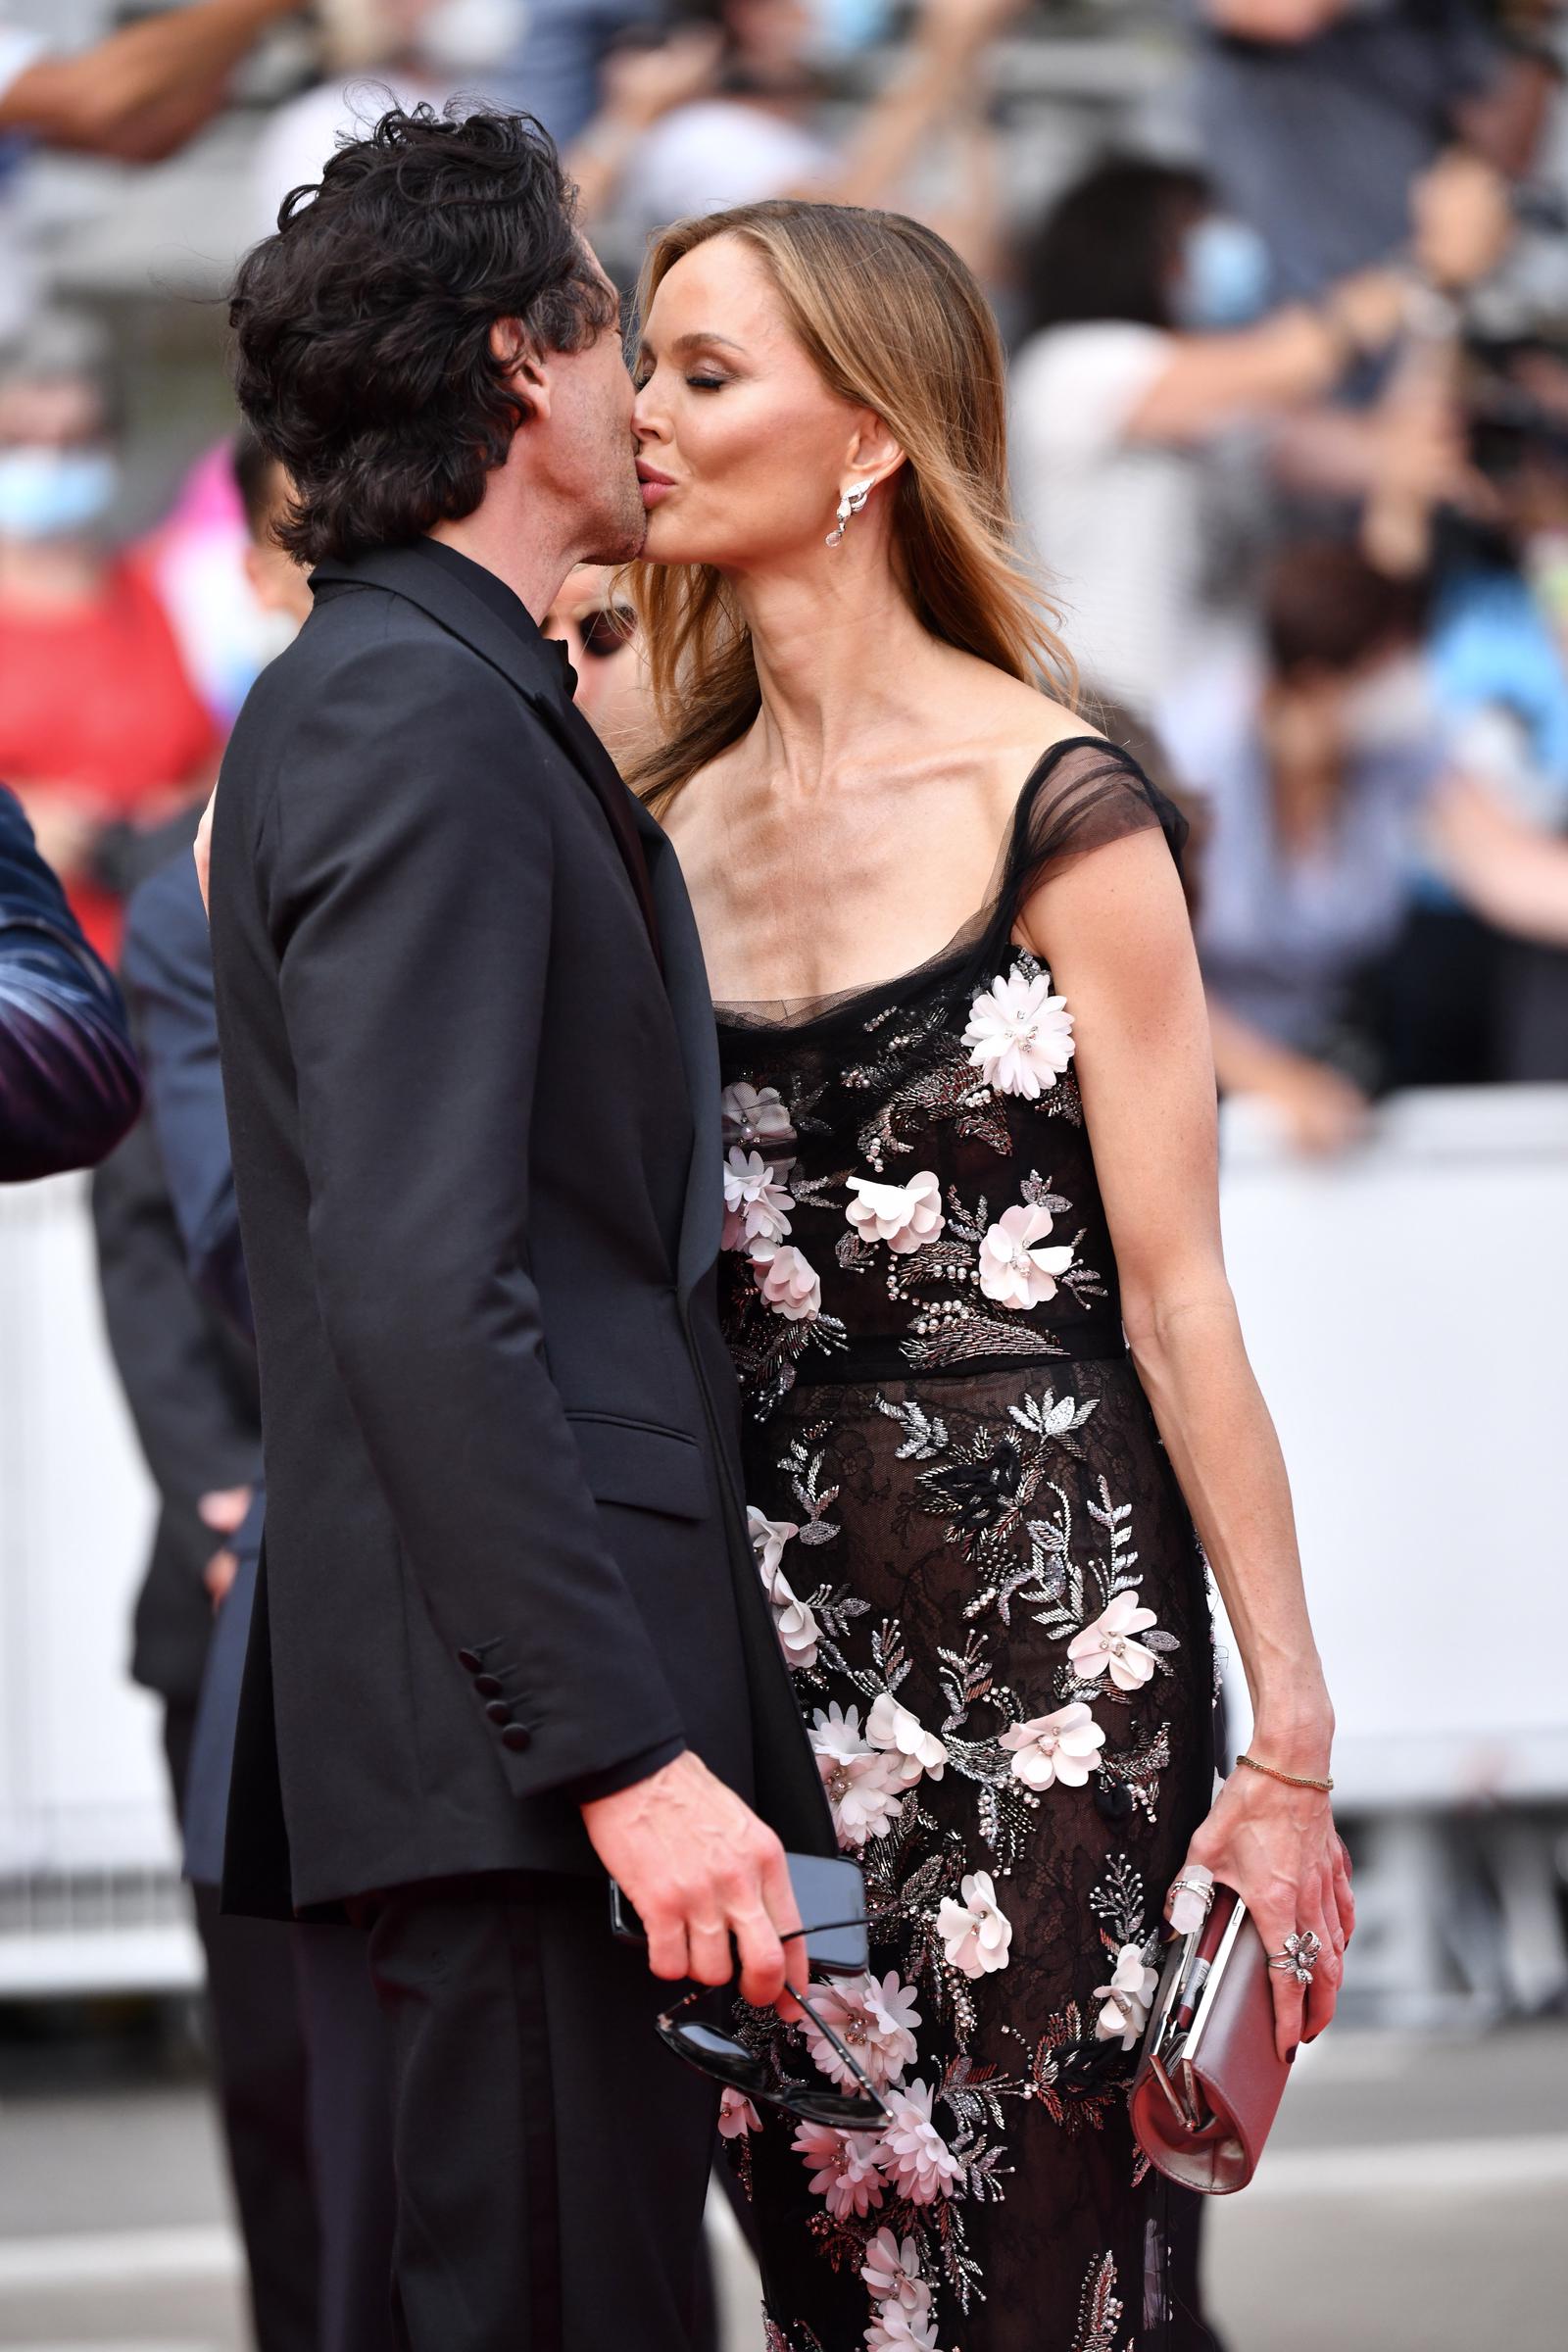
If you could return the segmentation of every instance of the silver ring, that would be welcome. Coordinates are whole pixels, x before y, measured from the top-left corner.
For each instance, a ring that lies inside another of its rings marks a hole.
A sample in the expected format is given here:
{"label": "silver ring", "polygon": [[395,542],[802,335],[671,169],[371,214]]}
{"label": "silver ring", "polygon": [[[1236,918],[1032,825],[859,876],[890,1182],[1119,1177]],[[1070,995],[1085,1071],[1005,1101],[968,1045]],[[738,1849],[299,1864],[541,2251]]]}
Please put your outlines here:
{"label": "silver ring", "polygon": [[1306,1930],[1287,1936],[1283,1952],[1269,1957],[1268,1966],[1292,1975],[1299,1984],[1310,1984],[1314,1968],[1323,1948],[1321,1939],[1314,1931]]}

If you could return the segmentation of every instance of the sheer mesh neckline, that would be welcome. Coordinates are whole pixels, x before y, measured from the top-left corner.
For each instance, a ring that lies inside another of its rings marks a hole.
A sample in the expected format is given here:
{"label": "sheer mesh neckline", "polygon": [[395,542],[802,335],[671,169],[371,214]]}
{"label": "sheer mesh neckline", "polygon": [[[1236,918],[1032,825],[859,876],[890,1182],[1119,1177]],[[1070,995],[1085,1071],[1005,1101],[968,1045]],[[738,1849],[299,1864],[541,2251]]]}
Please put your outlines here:
{"label": "sheer mesh neckline", "polygon": [[[1022,784],[994,864],[985,901],[944,945],[921,962],[879,980],[809,998],[714,1001],[714,1013],[720,1029],[802,1032],[872,1001],[900,995],[962,967],[991,940],[1004,915],[1009,937],[1021,868],[1020,844],[1040,788],[1065,754],[1083,748],[1104,754],[1108,763],[1143,788],[1158,822],[1166,821],[1157,800],[1131,756],[1102,736],[1087,733],[1062,738],[1044,750]],[[1049,861],[1049,855],[1027,860],[1036,871]]]}

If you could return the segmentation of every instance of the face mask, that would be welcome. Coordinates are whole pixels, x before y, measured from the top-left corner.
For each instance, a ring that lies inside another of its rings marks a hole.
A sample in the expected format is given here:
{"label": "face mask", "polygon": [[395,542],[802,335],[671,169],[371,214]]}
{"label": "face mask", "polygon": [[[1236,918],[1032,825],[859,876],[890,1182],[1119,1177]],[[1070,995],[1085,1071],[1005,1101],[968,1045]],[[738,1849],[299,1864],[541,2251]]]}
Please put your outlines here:
{"label": "face mask", "polygon": [[1432,730],[1433,715],[1424,669],[1417,656],[1402,653],[1384,661],[1368,675],[1355,681],[1346,692],[1344,707],[1347,735],[1357,751],[1364,753],[1385,753],[1417,744]]}
{"label": "face mask", "polygon": [[455,75],[484,72],[514,47],[524,31],[524,12],[519,0],[441,0],[420,22],[416,42],[420,60],[433,74]]}
{"label": "face mask", "polygon": [[1259,233],[1239,220],[1209,214],[1197,222],[1184,239],[1180,281],[1176,290],[1175,307],[1179,324],[1190,331],[1208,332],[1238,328],[1261,315],[1268,298],[1271,270],[1268,249]]}
{"label": "face mask", "polygon": [[18,447],[0,454],[0,536],[21,540],[44,540],[81,535],[102,519],[115,501],[120,479],[115,460],[107,450]]}
{"label": "face mask", "polygon": [[842,57],[869,48],[885,36],[892,13],[891,0],[811,0],[811,13],[814,20],[811,42],[812,53],[823,59]]}

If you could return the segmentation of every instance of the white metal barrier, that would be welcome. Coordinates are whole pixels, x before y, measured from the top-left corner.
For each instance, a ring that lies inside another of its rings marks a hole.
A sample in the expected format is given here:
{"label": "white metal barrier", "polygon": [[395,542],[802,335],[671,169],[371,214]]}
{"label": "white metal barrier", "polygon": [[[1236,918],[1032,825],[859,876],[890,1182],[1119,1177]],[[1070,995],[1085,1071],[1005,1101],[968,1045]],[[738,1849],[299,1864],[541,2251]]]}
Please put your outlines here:
{"label": "white metal barrier", "polygon": [[[1365,1147],[1326,1166],[1300,1162],[1280,1147],[1258,1105],[1235,1104],[1226,1117],[1224,1209],[1227,1251],[1251,1354],[1280,1428],[1295,1488],[1309,1592],[1339,1715],[1336,1772],[1344,1810],[1377,1817],[1369,1894],[1386,1889],[1385,1974],[1407,1988],[1433,1960],[1429,1922],[1444,1876],[1439,1828],[1477,1808],[1568,1800],[1568,1678],[1560,1621],[1563,1526],[1568,1519],[1568,1390],[1557,1327],[1568,1296],[1568,1088],[1413,1094],[1385,1106]],[[83,1180],[72,1178],[0,1194],[0,1993],[193,1982],[196,1950],[184,1922],[152,1702],[125,1682],[129,1609],[146,1551],[154,1505],[103,1341]],[[1525,1838],[1501,1890],[1528,1947],[1526,1995],[1544,1997],[1567,1963],[1551,1939],[1548,1849]]]}
{"label": "white metal barrier", "polygon": [[200,1968],[181,1888],[154,1699],[127,1681],[130,1607],[147,1559],[156,1504],[109,1356],[98,1297],[85,1178],[72,1176],[0,1192],[0,1995],[193,1984]]}

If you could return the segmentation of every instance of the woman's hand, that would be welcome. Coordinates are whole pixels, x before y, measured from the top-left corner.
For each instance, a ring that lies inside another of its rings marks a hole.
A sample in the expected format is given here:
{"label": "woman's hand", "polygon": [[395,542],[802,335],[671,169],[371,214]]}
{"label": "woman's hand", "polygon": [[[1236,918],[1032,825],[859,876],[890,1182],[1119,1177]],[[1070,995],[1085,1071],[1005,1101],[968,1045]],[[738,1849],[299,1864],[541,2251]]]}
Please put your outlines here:
{"label": "woman's hand", "polygon": [[1248,1906],[1270,1957],[1283,1952],[1287,1936],[1311,1930],[1322,1944],[1309,1984],[1303,1985],[1286,1969],[1271,1970],[1278,2052],[1288,2062],[1301,2040],[1313,2040],[1333,2018],[1344,1974],[1344,1955],[1355,1922],[1348,1853],[1334,1827],[1328,1795],[1312,1789],[1296,1788],[1240,1766],[1223,1785],[1212,1810],[1189,1843],[1188,1863],[1206,1867],[1218,1884],[1234,1888]]}

